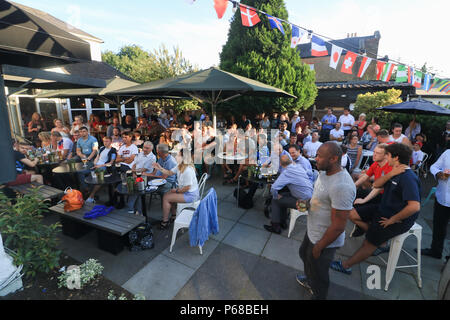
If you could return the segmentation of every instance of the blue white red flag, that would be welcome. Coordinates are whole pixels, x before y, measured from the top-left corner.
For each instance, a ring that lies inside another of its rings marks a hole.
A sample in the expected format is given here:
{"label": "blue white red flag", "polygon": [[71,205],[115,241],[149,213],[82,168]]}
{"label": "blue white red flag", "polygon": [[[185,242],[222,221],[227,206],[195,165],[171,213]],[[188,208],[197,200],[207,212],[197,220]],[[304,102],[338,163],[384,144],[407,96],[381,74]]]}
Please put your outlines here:
{"label": "blue white red flag", "polygon": [[431,75],[427,73],[425,75],[424,82],[422,88],[424,90],[428,92],[429,90],[430,92],[431,86]]}
{"label": "blue white red flag", "polygon": [[265,15],[268,17],[270,25],[272,29],[278,29],[284,36],[285,34],[284,29],[281,22],[278,18],[271,16],[267,14]]}
{"label": "blue white red flag", "polygon": [[291,48],[295,48],[298,44],[299,45],[301,40],[306,33],[307,32],[302,29],[298,28],[297,26],[291,25],[292,27],[292,33],[291,44]]}
{"label": "blue white red flag", "polygon": [[327,47],[326,49],[325,41],[318,37],[314,35],[313,34],[311,41],[311,55],[314,56],[320,57],[323,56],[327,56],[328,54]]}

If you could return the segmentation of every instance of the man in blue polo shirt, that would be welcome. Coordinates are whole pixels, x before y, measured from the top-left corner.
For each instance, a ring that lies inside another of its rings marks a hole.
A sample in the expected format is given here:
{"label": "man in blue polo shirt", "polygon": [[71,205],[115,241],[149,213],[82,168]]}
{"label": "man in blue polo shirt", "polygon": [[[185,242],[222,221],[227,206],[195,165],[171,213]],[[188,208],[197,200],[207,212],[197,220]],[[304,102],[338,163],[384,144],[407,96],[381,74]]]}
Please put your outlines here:
{"label": "man in blue polo shirt", "polygon": [[332,114],[332,108],[328,108],[327,114],[321,119],[322,125],[322,130],[320,134],[321,139],[320,140],[321,142],[325,142],[329,141],[330,133],[331,130],[334,129],[336,122],[337,124],[337,119],[335,115]]}
{"label": "man in blue polo shirt", "polygon": [[374,188],[382,188],[384,185],[384,191],[380,205],[372,212],[368,213],[367,217],[361,216],[361,219],[369,224],[365,240],[361,248],[351,257],[345,261],[333,261],[330,266],[334,270],[348,274],[351,274],[351,266],[365,260],[377,251],[380,253],[387,250],[380,250],[380,246],[395,237],[408,231],[414,224],[419,214],[420,208],[420,182],[416,175],[408,166],[412,153],[412,149],[408,146],[404,144],[395,143],[386,147],[386,151],[389,165],[393,167],[392,171],[376,180],[373,185]]}

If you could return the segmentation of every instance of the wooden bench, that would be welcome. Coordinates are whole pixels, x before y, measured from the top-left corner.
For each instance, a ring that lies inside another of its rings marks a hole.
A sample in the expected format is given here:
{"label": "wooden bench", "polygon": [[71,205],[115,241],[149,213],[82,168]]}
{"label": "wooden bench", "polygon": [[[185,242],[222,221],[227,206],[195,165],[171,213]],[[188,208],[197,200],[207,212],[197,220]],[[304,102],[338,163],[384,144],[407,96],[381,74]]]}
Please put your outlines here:
{"label": "wooden bench", "polygon": [[92,210],[95,204],[86,204],[80,210],[69,212],[64,212],[64,204],[59,204],[52,207],[48,210],[59,214],[62,227],[63,234],[71,237],[77,239],[84,235],[93,229],[97,229],[98,241],[98,247],[115,255],[122,251],[127,240],[127,234],[140,224],[145,222],[145,217],[129,214],[121,210],[114,210],[108,215],[93,219],[84,219],[84,214]]}
{"label": "wooden bench", "polygon": [[50,186],[41,184],[36,182],[31,182],[33,183],[25,184],[21,185],[11,186],[9,188],[18,193],[23,194],[23,195],[28,194],[35,189],[39,187],[40,187],[38,194],[40,196],[44,199],[57,199],[63,195],[64,195],[64,191]]}

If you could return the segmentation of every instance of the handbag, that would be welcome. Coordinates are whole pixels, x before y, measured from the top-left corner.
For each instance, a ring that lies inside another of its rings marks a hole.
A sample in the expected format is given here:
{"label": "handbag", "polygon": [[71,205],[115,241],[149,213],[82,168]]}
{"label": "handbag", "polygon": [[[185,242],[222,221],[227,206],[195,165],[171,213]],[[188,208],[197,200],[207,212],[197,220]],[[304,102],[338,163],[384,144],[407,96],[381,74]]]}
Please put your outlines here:
{"label": "handbag", "polygon": [[136,227],[136,228],[129,232],[128,236],[129,242],[129,250],[134,252],[136,251],[140,251],[148,249],[154,249],[154,244],[152,228],[150,223],[142,223]]}
{"label": "handbag", "polygon": [[69,212],[78,210],[82,208],[84,204],[84,200],[81,192],[71,188],[69,187],[64,190],[65,195],[62,197],[61,201],[65,202],[64,206],[64,210],[65,212]]}

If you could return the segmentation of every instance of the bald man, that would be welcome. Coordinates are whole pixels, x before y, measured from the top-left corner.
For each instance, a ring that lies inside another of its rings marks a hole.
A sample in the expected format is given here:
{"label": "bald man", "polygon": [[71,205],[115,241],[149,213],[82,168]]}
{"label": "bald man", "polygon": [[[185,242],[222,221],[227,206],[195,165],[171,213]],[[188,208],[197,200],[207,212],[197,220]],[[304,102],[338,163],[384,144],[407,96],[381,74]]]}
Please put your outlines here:
{"label": "bald man", "polygon": [[328,294],[329,280],[329,267],[334,257],[335,251],[344,245],[346,224],[356,196],[356,188],[352,179],[348,172],[341,167],[342,150],[336,142],[326,142],[318,148],[316,159],[317,167],[320,172],[319,176],[314,186],[314,191],[310,203],[309,213],[307,217],[307,232],[300,248],[299,253],[305,267],[305,276],[297,274],[297,281],[311,293],[314,300],[326,299]]}

